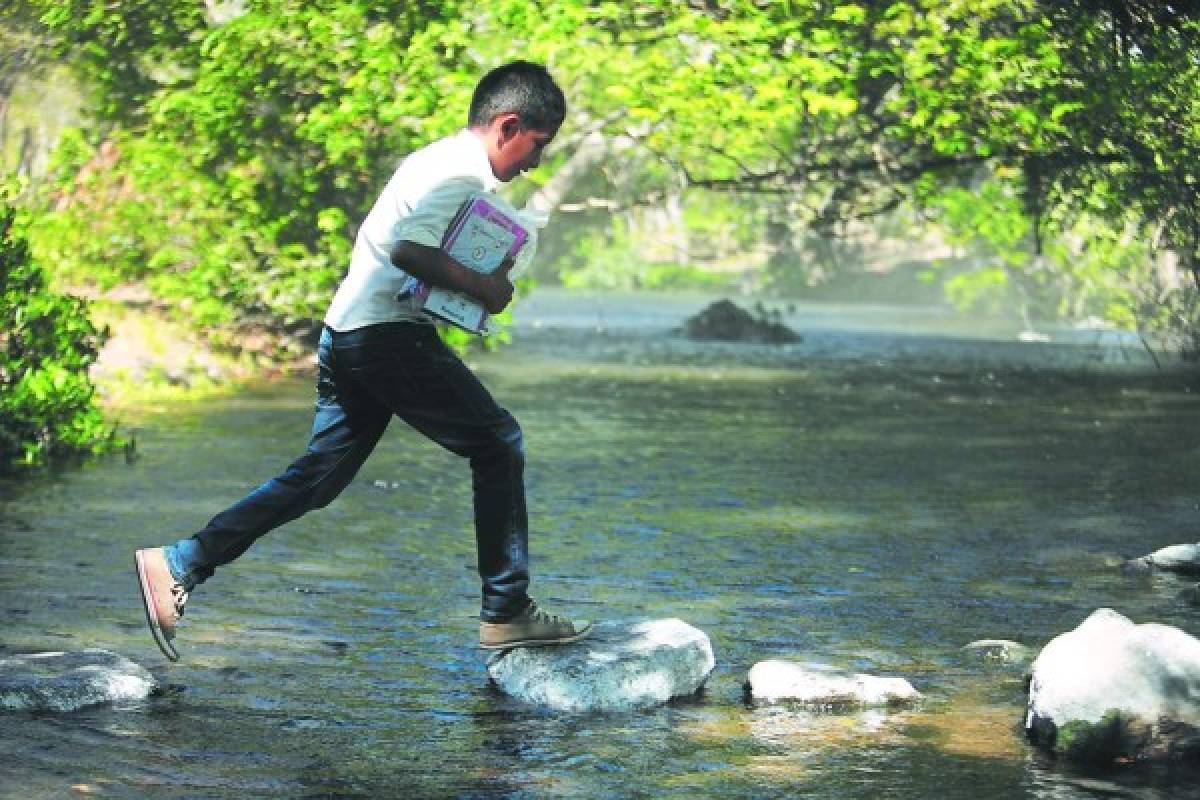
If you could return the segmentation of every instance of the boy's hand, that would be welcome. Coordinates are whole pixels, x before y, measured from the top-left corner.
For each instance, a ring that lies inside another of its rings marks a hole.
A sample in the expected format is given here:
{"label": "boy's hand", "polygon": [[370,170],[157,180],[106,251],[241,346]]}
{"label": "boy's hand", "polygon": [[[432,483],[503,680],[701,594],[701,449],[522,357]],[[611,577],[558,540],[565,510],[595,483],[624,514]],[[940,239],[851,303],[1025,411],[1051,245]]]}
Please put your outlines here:
{"label": "boy's hand", "polygon": [[391,257],[392,263],[430,286],[436,286],[466,293],[482,304],[490,314],[501,313],[511,302],[515,288],[507,276],[515,264],[513,257],[508,257],[490,274],[481,274],[459,263],[441,249],[402,240],[394,247]]}
{"label": "boy's hand", "polygon": [[492,273],[480,276],[478,299],[482,302],[487,311],[491,314],[497,314],[501,312],[511,303],[514,291],[514,287],[507,275],[514,266],[514,260],[508,256]]}

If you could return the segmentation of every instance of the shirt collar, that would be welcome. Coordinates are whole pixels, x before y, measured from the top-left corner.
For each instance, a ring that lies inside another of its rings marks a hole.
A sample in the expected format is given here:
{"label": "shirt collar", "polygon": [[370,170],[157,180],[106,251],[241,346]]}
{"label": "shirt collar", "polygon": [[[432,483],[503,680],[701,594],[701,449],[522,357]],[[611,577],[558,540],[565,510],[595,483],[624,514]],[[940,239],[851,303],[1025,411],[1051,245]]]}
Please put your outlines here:
{"label": "shirt collar", "polygon": [[486,191],[494,191],[501,183],[495,176],[488,158],[486,146],[483,140],[469,129],[465,128],[459,132],[459,137],[463,142],[463,148],[465,152],[469,152],[474,170],[482,182]]}

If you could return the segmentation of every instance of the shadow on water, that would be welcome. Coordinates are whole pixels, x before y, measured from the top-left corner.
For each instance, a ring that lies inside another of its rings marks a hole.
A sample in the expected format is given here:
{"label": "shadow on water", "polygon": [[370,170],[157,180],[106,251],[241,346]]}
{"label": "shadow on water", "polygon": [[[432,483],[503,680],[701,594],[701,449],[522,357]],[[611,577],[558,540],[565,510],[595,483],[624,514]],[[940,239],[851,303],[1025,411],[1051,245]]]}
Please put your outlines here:
{"label": "shadow on water", "polygon": [[[490,689],[474,637],[476,591],[467,467],[396,423],[353,484],[335,504],[266,538],[194,595],[182,635],[184,662],[166,665],[144,631],[131,570],[131,550],[188,532],[299,453],[309,421],[312,387],[301,380],[202,404],[175,404],[137,418],[140,459],[130,465],[111,460],[35,482],[5,486],[0,518],[0,652],[104,646],[152,666],[169,691],[141,705],[64,715],[6,715],[0,722],[0,796],[34,798],[86,792],[109,797],[769,797],[1174,798],[1200,795],[1200,773],[1180,766],[1081,774],[1040,759],[1019,736],[1025,689],[1020,674],[972,662],[960,649],[975,638],[1011,638],[1037,648],[1099,607],[1200,632],[1200,611],[1178,599],[1178,579],[1125,579],[1116,568],[1121,558],[1194,537],[1197,509],[1193,466],[1200,444],[1196,397],[1185,376],[1062,372],[969,363],[802,358],[765,347],[703,346],[663,338],[524,329],[509,350],[477,359],[479,372],[526,428],[536,596],[592,617],[678,616],[710,633],[719,663],[702,697],[640,714],[562,716],[528,709]],[[741,684],[750,665],[775,656],[909,678],[928,699],[907,712],[817,715],[745,706]]]}

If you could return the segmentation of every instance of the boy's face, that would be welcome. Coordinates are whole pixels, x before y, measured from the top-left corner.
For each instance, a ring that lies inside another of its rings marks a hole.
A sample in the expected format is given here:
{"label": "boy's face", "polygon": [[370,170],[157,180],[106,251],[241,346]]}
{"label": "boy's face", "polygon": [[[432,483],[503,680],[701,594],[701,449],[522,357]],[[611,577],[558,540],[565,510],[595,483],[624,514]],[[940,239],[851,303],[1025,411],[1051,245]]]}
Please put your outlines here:
{"label": "boy's face", "polygon": [[489,150],[489,158],[493,172],[497,179],[503,182],[508,182],[523,172],[535,168],[539,164],[543,150],[555,137],[557,130],[544,130],[533,128],[523,128],[516,114],[506,114],[496,117],[491,127],[492,135]]}

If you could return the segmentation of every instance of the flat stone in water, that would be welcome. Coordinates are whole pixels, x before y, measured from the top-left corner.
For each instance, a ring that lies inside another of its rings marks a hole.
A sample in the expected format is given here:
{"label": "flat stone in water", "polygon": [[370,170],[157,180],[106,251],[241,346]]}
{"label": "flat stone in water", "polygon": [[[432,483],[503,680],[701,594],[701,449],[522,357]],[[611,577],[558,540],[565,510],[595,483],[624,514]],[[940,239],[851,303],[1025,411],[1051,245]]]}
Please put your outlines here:
{"label": "flat stone in water", "polygon": [[610,621],[598,623],[586,639],[567,645],[511,649],[490,657],[487,668],[490,677],[502,691],[525,702],[562,711],[623,711],[653,708],[673,698],[697,693],[716,664],[709,636],[677,618],[635,621]]}
{"label": "flat stone in water", "polygon": [[74,652],[49,652],[0,657],[0,709],[12,711],[40,711],[69,712],[91,705],[143,699],[157,690],[157,682],[147,670],[124,657],[106,650],[93,648]]}
{"label": "flat stone in water", "polygon": [[756,663],[749,671],[746,684],[747,693],[755,702],[774,703],[794,703],[817,709],[829,710],[859,708],[908,706],[915,703],[923,697],[905,678],[886,677],[838,672],[824,667],[808,665],[786,660],[773,659]]}
{"label": "flat stone in water", "polygon": [[1123,568],[1126,573],[1137,573],[1142,571],[1155,569],[1186,574],[1200,574],[1200,543],[1186,543],[1168,546],[1136,559],[1126,562]]}
{"label": "flat stone in water", "polygon": [[1029,648],[1015,641],[1000,639],[981,639],[969,643],[963,647],[963,651],[986,662],[1008,666],[1024,666],[1031,660],[1031,652]]}

